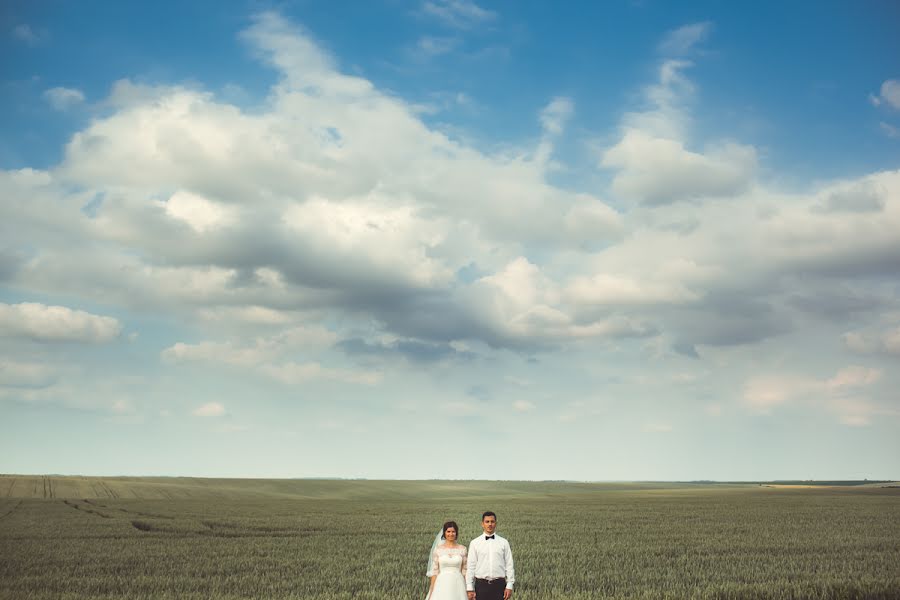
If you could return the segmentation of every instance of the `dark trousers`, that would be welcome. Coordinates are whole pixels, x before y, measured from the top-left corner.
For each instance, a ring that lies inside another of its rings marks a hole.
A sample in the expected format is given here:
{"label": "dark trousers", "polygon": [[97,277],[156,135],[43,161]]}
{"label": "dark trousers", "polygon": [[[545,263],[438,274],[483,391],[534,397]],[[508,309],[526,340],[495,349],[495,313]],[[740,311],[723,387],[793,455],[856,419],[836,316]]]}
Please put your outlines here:
{"label": "dark trousers", "polygon": [[496,579],[490,582],[482,579],[475,579],[474,585],[476,597],[476,600],[502,600],[506,584],[506,579]]}

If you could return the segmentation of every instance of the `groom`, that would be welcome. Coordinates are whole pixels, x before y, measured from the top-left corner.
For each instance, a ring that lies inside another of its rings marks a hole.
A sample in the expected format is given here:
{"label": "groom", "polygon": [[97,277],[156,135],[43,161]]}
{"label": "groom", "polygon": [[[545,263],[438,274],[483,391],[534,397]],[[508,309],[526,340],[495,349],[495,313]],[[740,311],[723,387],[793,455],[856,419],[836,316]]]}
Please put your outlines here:
{"label": "groom", "polygon": [[497,519],[494,512],[488,511],[482,515],[482,526],[484,534],[472,540],[469,545],[466,578],[466,587],[469,600],[507,600],[511,597],[515,579],[512,552],[508,541],[495,533]]}

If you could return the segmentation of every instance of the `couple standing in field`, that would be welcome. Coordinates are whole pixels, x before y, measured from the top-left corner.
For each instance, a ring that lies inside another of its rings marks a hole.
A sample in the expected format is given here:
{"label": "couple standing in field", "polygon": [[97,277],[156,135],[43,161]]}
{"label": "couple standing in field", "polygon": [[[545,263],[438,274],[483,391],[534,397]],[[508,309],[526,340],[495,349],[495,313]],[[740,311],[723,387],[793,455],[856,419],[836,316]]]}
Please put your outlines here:
{"label": "couple standing in field", "polygon": [[432,547],[426,576],[430,577],[430,588],[425,600],[510,600],[515,579],[512,553],[508,540],[496,534],[497,518],[493,511],[483,512],[481,524],[484,533],[471,541],[467,550],[465,546],[457,543],[459,528],[454,521],[445,522]]}

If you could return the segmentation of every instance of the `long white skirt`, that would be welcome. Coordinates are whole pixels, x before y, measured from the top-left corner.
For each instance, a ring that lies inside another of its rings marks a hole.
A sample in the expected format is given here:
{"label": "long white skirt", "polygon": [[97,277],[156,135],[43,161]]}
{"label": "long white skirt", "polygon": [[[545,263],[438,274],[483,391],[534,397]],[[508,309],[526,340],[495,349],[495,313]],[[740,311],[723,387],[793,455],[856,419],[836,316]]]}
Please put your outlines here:
{"label": "long white skirt", "polygon": [[467,600],[465,581],[462,573],[455,569],[451,571],[442,572],[438,574],[431,595],[427,600]]}

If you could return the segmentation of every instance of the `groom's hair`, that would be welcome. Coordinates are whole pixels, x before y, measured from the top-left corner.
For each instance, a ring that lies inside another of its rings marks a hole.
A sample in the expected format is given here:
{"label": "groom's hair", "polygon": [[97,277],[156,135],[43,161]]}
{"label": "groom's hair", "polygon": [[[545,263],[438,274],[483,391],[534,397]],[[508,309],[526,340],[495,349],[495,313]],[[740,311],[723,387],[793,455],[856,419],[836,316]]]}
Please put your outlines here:
{"label": "groom's hair", "polygon": [[445,540],[445,536],[447,529],[451,528],[455,529],[458,537],[459,533],[459,529],[455,521],[448,521],[443,524],[442,529],[442,533],[441,538]]}
{"label": "groom's hair", "polygon": [[487,511],[483,513],[482,517],[482,521],[489,516],[493,516],[496,521],[497,517],[496,515],[493,511]]}

